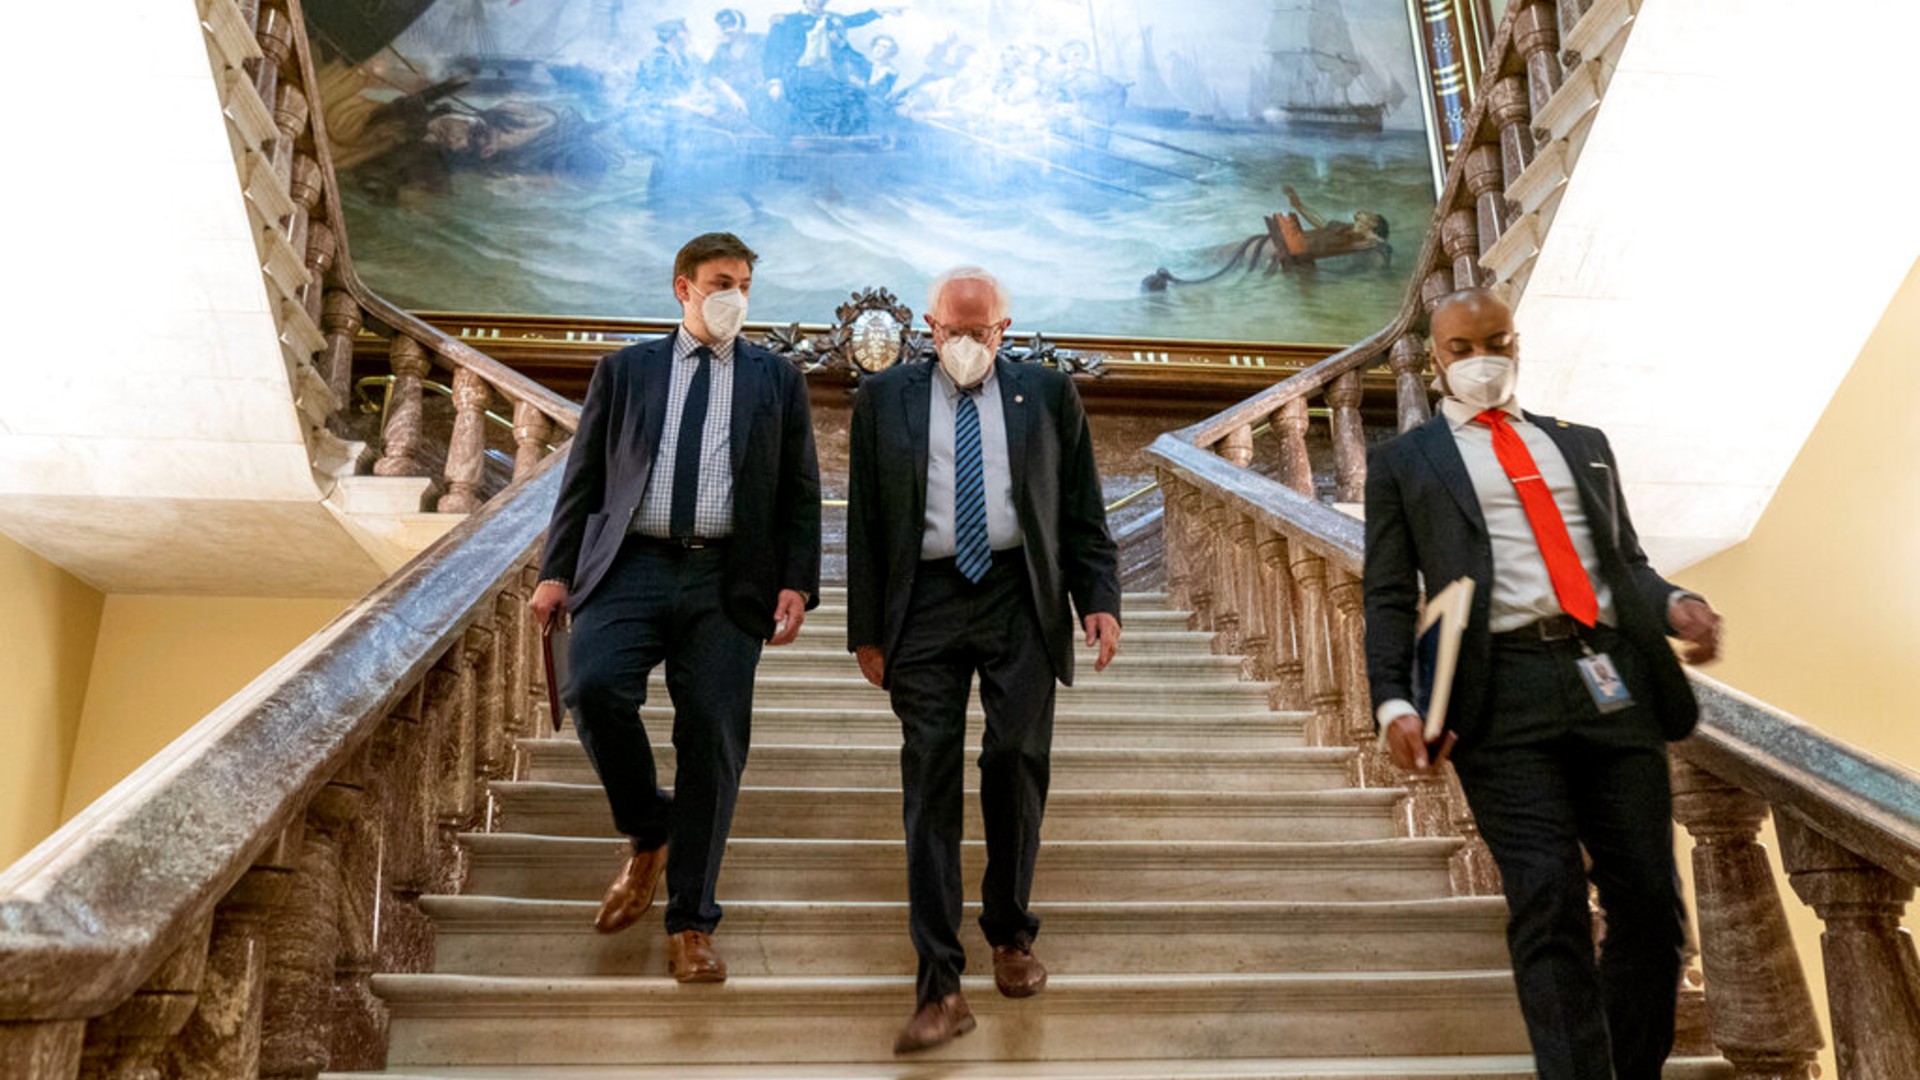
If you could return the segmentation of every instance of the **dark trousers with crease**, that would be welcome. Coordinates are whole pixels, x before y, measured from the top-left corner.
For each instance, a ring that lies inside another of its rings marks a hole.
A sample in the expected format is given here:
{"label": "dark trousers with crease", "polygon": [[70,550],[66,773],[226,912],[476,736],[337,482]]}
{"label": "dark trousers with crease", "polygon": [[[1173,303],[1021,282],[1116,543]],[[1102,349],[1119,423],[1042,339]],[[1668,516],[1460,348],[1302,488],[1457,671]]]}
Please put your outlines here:
{"label": "dark trousers with crease", "polygon": [[[737,626],[722,608],[724,552],[718,548],[680,550],[630,536],[590,602],[572,616],[570,679],[565,691],[582,743],[606,790],[617,830],[631,839],[634,850],[650,850],[668,842],[666,929],[670,934],[690,929],[711,933],[723,915],[714,893],[749,748],[753,680],[763,643]],[[671,796],[659,788],[653,748],[639,715],[652,669],[663,662],[674,715],[675,790]]]}
{"label": "dark trousers with crease", "polygon": [[[1666,747],[1646,694],[1651,684],[1637,650],[1616,633],[1602,626],[1591,633],[1592,648],[1610,654],[1637,703],[1625,710],[1600,714],[1574,664],[1583,655],[1578,642],[1499,644],[1493,648],[1488,733],[1454,762],[1481,834],[1501,872],[1509,909],[1508,942],[1519,997],[1541,1080],[1657,1080],[1671,1048],[1686,921],[1673,859],[1672,804]],[[1606,919],[1606,935],[1596,963],[1584,847]]]}
{"label": "dark trousers with crease", "polygon": [[1031,941],[1040,926],[1028,907],[1048,786],[1055,680],[1034,609],[1021,551],[995,552],[993,566],[978,584],[968,582],[948,559],[922,562],[917,570],[906,625],[886,666],[892,706],[903,727],[902,773],[908,861],[911,937],[919,957],[917,996],[921,1005],[959,990],[966,957],[958,935],[964,907],[961,862],[967,710],[972,680],[977,672],[986,720],[978,764],[987,861],[981,888],[983,911],[979,923],[989,944],[997,946]]}

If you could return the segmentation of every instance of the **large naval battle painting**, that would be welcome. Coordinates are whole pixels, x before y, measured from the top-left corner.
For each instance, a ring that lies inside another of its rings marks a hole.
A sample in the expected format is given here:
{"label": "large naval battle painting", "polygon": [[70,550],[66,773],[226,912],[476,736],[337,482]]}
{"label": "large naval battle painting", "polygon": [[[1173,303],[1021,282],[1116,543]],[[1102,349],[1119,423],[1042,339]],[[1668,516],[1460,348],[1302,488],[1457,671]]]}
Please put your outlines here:
{"label": "large naval battle painting", "polygon": [[879,8],[835,0],[307,0],[355,258],[371,285],[415,309],[645,317],[674,315],[667,289],[673,252],[688,235],[717,228],[737,232],[763,255],[752,296],[755,320],[823,322],[853,288],[886,285],[916,307],[930,278],[958,262],[996,269],[1013,289],[1017,329],[1175,339],[1342,342],[1372,331],[1393,311],[1434,201],[1434,173],[1406,0],[921,0]]}

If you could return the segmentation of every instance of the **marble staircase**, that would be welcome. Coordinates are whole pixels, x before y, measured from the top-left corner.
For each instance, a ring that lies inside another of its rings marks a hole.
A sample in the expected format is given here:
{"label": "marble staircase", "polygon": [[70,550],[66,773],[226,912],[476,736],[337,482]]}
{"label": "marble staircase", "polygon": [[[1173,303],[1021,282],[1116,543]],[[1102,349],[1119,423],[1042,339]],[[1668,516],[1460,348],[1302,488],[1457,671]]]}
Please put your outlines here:
{"label": "marble staircase", "polygon": [[[1448,863],[1460,840],[1405,837],[1401,790],[1351,787],[1352,749],[1305,746],[1306,714],[1270,710],[1269,693],[1156,593],[1129,595],[1122,658],[1060,693],[1052,792],[1035,890],[1051,984],[1041,997],[1015,1003],[992,990],[989,952],[969,919],[968,993],[980,1030],[925,1058],[893,1060],[890,1037],[911,1009],[914,956],[908,938],[898,772],[899,732],[883,693],[864,684],[843,645],[844,594],[830,589],[793,647],[767,651],[757,687],[755,743],[720,887],[728,914],[716,938],[732,968],[726,985],[682,987],[665,977],[665,942],[656,920],[609,938],[590,929],[598,895],[622,858],[585,755],[570,732],[519,741],[515,779],[492,784],[486,830],[462,837],[469,859],[465,894],[422,899],[438,940],[431,974],[376,976],[373,987],[392,1012],[388,1070],[384,1077],[954,1077],[1517,1078],[1532,1074],[1503,948],[1504,905],[1496,898],[1450,895]],[[983,858],[977,805],[969,807],[964,854],[971,891]],[[663,782],[672,782],[671,751],[661,747]],[[664,724],[670,711],[648,706],[645,720]]]}

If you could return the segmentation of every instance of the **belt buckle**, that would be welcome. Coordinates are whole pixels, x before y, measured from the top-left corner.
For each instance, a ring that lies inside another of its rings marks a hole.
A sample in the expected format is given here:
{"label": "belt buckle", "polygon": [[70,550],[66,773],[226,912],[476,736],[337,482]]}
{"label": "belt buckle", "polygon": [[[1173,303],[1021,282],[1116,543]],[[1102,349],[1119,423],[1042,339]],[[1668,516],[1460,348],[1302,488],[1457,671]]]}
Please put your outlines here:
{"label": "belt buckle", "polygon": [[1569,617],[1562,615],[1540,620],[1536,625],[1541,641],[1551,643],[1573,639],[1577,634],[1573,620]]}

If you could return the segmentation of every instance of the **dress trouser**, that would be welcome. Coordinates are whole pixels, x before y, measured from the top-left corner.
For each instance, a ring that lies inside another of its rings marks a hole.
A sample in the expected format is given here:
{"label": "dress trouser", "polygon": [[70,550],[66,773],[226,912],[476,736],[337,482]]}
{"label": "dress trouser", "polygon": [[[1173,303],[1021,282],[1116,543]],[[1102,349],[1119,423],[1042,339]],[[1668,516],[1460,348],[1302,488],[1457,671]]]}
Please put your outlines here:
{"label": "dress trouser", "polygon": [[963,911],[961,864],[964,758],[970,686],[977,671],[986,719],[979,760],[980,796],[987,855],[979,923],[988,942],[996,946],[1030,942],[1040,926],[1028,907],[1048,786],[1055,680],[1032,601],[1021,551],[995,552],[993,566],[978,584],[967,582],[950,559],[922,561],[916,574],[906,624],[887,666],[891,703],[903,727],[902,773],[908,862],[911,937],[919,957],[917,996],[922,1005],[958,990],[966,958],[958,935]]}
{"label": "dress trouser", "polygon": [[[1509,908],[1508,945],[1540,1080],[1657,1080],[1672,1043],[1685,918],[1673,858],[1672,809],[1667,753],[1650,701],[1644,661],[1627,641],[1603,626],[1592,632],[1593,649],[1610,654],[1637,703],[1610,715],[1598,712],[1575,666],[1582,653],[1579,642],[1496,643],[1492,657],[1488,733],[1454,762],[1481,834],[1501,872]],[[1584,847],[1605,914],[1606,935],[1596,964]]]}
{"label": "dress trouser", "polygon": [[[738,627],[722,608],[725,550],[716,547],[686,550],[629,536],[605,579],[573,619],[570,683],[565,690],[583,745],[606,790],[616,827],[640,851],[670,843],[665,924],[669,934],[694,929],[711,933],[723,915],[714,893],[749,748],[754,676],[763,643]],[[639,715],[652,669],[663,661],[674,713],[675,789],[671,796],[659,788],[653,749]]]}

